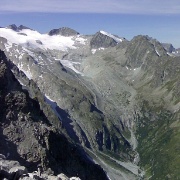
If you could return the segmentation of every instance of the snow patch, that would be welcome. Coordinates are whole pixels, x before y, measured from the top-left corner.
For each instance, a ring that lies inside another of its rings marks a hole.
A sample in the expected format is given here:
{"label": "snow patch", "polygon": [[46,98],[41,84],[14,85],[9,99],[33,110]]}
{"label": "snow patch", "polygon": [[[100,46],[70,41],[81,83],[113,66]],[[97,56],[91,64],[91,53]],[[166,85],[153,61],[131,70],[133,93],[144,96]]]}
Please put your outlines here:
{"label": "snow patch", "polygon": [[134,151],[137,147],[138,145],[138,144],[137,140],[133,131],[131,130],[130,129],[131,134],[131,138],[130,143],[133,148]]}
{"label": "snow patch", "polygon": [[155,50],[158,56],[160,56],[160,54],[157,50],[156,48]]}
{"label": "snow patch", "polygon": [[122,39],[115,36],[111,34],[101,30],[100,33],[107,36],[112,38],[118,43],[122,42],[123,40]]}
{"label": "snow patch", "polygon": [[95,53],[97,50],[98,49],[93,49],[91,50],[92,54],[96,54]]}
{"label": "snow patch", "polygon": [[49,97],[49,96],[45,94],[45,100],[51,107],[54,111],[56,115],[57,115],[60,120],[62,119],[59,113],[58,113],[56,109],[57,107],[57,103]]}
{"label": "snow patch", "polygon": [[167,51],[167,55],[171,56],[172,58],[174,55],[168,52]]}
{"label": "snow patch", "polygon": [[88,39],[85,39],[81,37],[78,35],[78,36],[75,40],[75,41],[80,43],[81,44],[85,45],[87,40]]}
{"label": "snow patch", "polygon": [[17,65],[18,69],[24,73],[29,80],[32,79],[33,76],[32,75],[30,71],[30,69],[28,65],[28,70],[26,71],[25,69],[24,71],[23,64],[21,63]]}
{"label": "snow patch", "polygon": [[83,75],[83,73],[82,73],[75,68],[74,65],[80,64],[82,63],[76,62],[75,62],[67,60],[55,59],[58,60],[62,63],[62,65],[71,69],[78,74]]}
{"label": "snow patch", "polygon": [[12,43],[8,42],[6,44],[5,42],[5,47],[7,52],[11,51],[10,50],[11,47],[12,49]]}
{"label": "snow patch", "polygon": [[25,87],[27,86],[19,79],[17,79],[20,84]]}
{"label": "snow patch", "polygon": [[100,48],[97,49],[99,50],[105,50],[105,48],[104,47],[100,47]]}
{"label": "snow patch", "polygon": [[101,47],[97,49],[93,49],[91,50],[92,54],[95,54],[97,50],[101,51],[99,50],[105,50],[105,48],[103,47]]}

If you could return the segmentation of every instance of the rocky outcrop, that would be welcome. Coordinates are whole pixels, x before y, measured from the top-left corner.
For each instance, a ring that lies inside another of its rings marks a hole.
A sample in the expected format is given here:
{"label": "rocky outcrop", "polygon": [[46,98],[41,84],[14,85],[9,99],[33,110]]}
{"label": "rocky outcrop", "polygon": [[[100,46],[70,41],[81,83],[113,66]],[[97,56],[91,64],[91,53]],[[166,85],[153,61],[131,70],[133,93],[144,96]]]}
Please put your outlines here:
{"label": "rocky outcrop", "polygon": [[68,36],[66,37],[70,36],[74,36],[80,34],[78,32],[70,28],[66,27],[61,27],[63,28],[55,29],[51,30],[48,34],[48,35],[53,36],[53,35],[57,35]]}
{"label": "rocky outcrop", "polygon": [[1,153],[0,155],[0,179],[3,180],[7,180],[5,179],[12,180],[82,180],[78,177],[70,177],[70,178],[66,176],[66,175],[62,173],[57,175],[48,174],[48,172],[42,172],[42,170],[39,166],[36,171],[30,172],[27,171],[26,167],[20,165],[19,162],[10,160],[7,160]]}

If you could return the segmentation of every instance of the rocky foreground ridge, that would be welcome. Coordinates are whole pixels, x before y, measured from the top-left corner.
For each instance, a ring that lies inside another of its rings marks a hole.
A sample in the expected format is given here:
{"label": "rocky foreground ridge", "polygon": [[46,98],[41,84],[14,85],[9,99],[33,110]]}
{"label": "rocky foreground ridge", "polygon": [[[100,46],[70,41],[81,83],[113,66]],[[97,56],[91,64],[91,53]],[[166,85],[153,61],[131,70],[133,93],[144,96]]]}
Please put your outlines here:
{"label": "rocky foreground ridge", "polygon": [[36,171],[29,173],[28,174],[28,169],[27,171],[26,167],[20,165],[19,162],[15,161],[6,160],[6,158],[4,155],[0,154],[0,178],[3,180],[7,180],[5,179],[12,180],[79,180],[81,179],[77,177],[73,177],[69,178],[65,175],[62,173],[56,176],[52,174],[47,175],[49,174],[42,172],[42,171],[40,167]]}
{"label": "rocky foreground ridge", "polygon": [[[31,93],[36,95],[36,98],[30,98],[27,89],[22,89],[22,87],[10,70],[11,64],[6,58],[4,52],[0,51],[0,84],[1,82],[0,91],[0,137],[0,154],[2,154],[0,162],[1,171],[0,172],[0,177],[4,176],[8,179],[5,174],[11,170],[7,168],[12,168],[20,165],[25,166],[29,173],[37,170],[38,165],[42,169],[41,171],[46,173],[56,175],[64,172],[67,176],[77,176],[83,179],[106,179],[106,175],[99,166],[94,164],[77,145],[73,144],[68,137],[66,132],[62,129],[62,125],[59,120],[54,114],[50,106],[46,104],[43,96],[34,82],[27,79]],[[11,167],[6,168],[6,161]],[[21,76],[24,76],[23,72]]]}
{"label": "rocky foreground ridge", "polygon": [[[7,74],[11,74],[11,78],[2,82],[1,89],[6,88],[10,94],[2,94],[2,130],[3,147],[0,152],[5,155],[9,154],[16,159],[31,172],[37,170],[37,165],[42,166],[44,173],[48,168],[56,175],[63,173],[70,177],[77,176],[83,179],[103,179],[108,177],[112,180],[159,179],[178,179],[180,163],[179,155],[180,133],[179,129],[180,117],[180,58],[178,53],[170,44],[163,44],[156,40],[147,36],[138,35],[130,41],[104,31],[100,31],[93,35],[82,35],[69,28],[62,28],[51,30],[52,34],[43,34],[26,27],[9,26],[5,28],[0,28],[0,48],[4,53],[2,58],[9,70]],[[14,149],[14,153],[8,152],[10,144]],[[14,107],[21,111],[16,113]],[[19,92],[20,88],[26,94]]]}

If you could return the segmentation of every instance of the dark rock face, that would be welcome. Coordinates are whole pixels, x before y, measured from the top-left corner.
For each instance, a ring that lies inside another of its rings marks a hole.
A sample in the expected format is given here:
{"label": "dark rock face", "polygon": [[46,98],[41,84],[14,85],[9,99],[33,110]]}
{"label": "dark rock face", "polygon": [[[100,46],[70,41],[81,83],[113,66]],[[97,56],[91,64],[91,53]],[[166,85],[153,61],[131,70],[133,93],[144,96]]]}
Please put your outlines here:
{"label": "dark rock face", "polygon": [[113,47],[117,45],[117,42],[112,38],[99,32],[97,32],[93,37],[91,40],[90,44],[91,48],[99,48],[103,47],[104,48]]}
{"label": "dark rock face", "polygon": [[70,36],[74,36],[80,34],[78,32],[70,28],[66,27],[61,27],[63,28],[55,29],[51,30],[48,34],[51,36],[56,35],[68,36],[66,37]]}
{"label": "dark rock face", "polygon": [[11,29],[15,31],[18,31],[18,27],[14,24],[7,26],[8,29]]}
{"label": "dark rock face", "polygon": [[40,40],[36,40],[37,43],[42,45],[43,44]]}
{"label": "dark rock face", "polygon": [[[66,175],[62,173],[57,175],[57,176],[51,174],[50,176],[48,173],[49,172],[43,172],[41,168],[39,167],[37,167],[36,171],[30,172],[27,171],[26,167],[20,165],[18,161],[7,160],[6,158],[1,159],[2,154],[0,154],[0,179],[3,180],[7,179],[12,180],[28,180],[26,179],[35,180],[50,180],[48,179],[54,180],[61,179],[65,180],[69,180],[69,179]],[[78,177],[73,177],[74,180],[80,180],[80,178]]]}
{"label": "dark rock face", "polygon": [[[1,84],[0,89],[0,137],[0,154],[3,154],[9,160],[16,160],[23,166],[27,167],[28,171],[36,170],[38,164],[41,166],[43,171],[47,171],[49,169],[51,173],[58,174],[63,172],[69,176],[74,176],[78,175],[81,179],[107,179],[105,174],[100,167],[92,162],[86,157],[85,152],[75,145],[69,142],[68,137],[65,136],[66,132],[62,129],[61,124],[57,118],[53,114],[50,107],[45,102],[35,83],[30,81],[29,84],[31,91],[35,93],[37,97],[33,99],[30,98],[28,92],[22,89],[22,87],[11,72],[10,69],[11,66],[2,51],[0,51],[0,80]],[[39,104],[41,104],[41,111]]]}
{"label": "dark rock face", "polygon": [[30,28],[23,25],[20,25],[18,28],[18,30],[28,29],[33,30],[31,29]]}
{"label": "dark rock face", "polygon": [[[25,26],[21,25],[18,28],[15,24],[9,25],[9,26],[7,26],[8,29],[12,29],[12,30],[17,31],[17,32],[23,30],[23,29],[31,29]],[[32,30],[32,29],[31,30]]]}
{"label": "dark rock face", "polygon": [[167,53],[161,44],[157,41],[146,36],[139,35],[139,36],[134,37],[130,42],[127,47],[126,53],[127,61],[127,66],[134,68],[138,68],[139,67],[143,64],[143,67],[147,67],[148,69],[149,64],[152,64],[153,62],[153,61],[157,60],[159,56],[167,56]]}
{"label": "dark rock face", "polygon": [[170,53],[175,52],[175,49],[172,44],[166,43],[162,43],[163,47],[167,50],[166,51]]}

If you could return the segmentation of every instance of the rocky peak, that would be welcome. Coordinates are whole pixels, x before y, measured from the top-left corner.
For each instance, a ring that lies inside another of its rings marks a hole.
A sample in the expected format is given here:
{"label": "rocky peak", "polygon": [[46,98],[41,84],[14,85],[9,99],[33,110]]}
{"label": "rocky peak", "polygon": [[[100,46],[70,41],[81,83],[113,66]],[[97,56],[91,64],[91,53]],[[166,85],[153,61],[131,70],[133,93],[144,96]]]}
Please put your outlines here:
{"label": "rocky peak", "polygon": [[133,68],[137,68],[141,66],[143,64],[148,66],[151,62],[153,58],[154,60],[161,56],[167,56],[167,52],[166,51],[163,47],[162,44],[155,39],[152,39],[152,38],[148,36],[138,35],[133,38],[128,45],[126,53],[127,61],[128,64],[127,65]]}
{"label": "rocky peak", "polygon": [[68,37],[70,36],[74,36],[79,34],[80,33],[70,28],[66,27],[63,27],[58,29],[53,29],[47,34],[51,36],[56,35],[60,35]]}
{"label": "rocky peak", "polygon": [[29,173],[27,169],[25,166],[21,166],[18,161],[7,160],[5,156],[1,154],[0,155],[0,179],[6,180],[5,179],[23,180],[32,179],[30,180],[36,179],[47,180],[51,179],[52,180],[61,180],[59,179],[68,180],[82,180],[78,177],[74,177],[68,178],[65,174],[61,173],[56,176],[51,174],[51,175],[47,172],[42,172],[41,168],[39,167],[37,167],[36,171],[30,172]]}
{"label": "rocky peak", "polygon": [[23,25],[20,25],[18,28],[18,30],[28,29],[32,30],[32,29]]}
{"label": "rocky peak", "polygon": [[11,29],[15,31],[18,31],[18,27],[14,24],[13,24],[11,25],[10,25],[5,28],[10,29]]}
{"label": "rocky peak", "polygon": [[102,48],[101,47],[105,48],[112,47],[116,46],[118,44],[116,40],[113,38],[105,34],[100,31],[96,33],[93,37],[90,42],[91,48],[96,48],[94,49],[98,48]]}
{"label": "rocky peak", "polygon": [[18,32],[19,31],[23,30],[24,29],[31,29],[23,25],[20,25],[18,28],[15,24],[11,24],[13,25],[10,25],[5,28],[10,29],[11,29]]}

